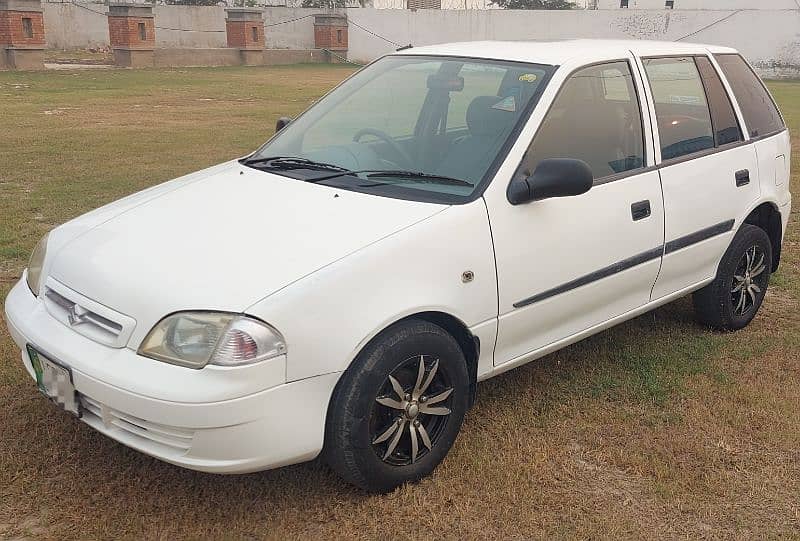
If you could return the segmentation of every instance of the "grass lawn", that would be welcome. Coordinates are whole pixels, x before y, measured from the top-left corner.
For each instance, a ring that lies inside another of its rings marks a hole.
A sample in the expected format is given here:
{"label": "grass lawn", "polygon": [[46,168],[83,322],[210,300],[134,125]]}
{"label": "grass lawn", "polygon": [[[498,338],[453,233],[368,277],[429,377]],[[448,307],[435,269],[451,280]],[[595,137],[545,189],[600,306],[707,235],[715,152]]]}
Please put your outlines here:
{"label": "grass lawn", "polygon": [[[56,409],[37,392],[19,362],[19,354],[0,320],[0,538],[327,538],[353,536],[372,538],[587,538],[652,537],[799,538],[800,527],[800,218],[795,210],[789,227],[781,270],[773,278],[766,302],[752,326],[735,334],[713,334],[694,324],[688,297],[479,386],[479,396],[450,455],[433,477],[385,496],[369,496],[342,484],[324,465],[313,463],[250,475],[221,477],[178,469],[123,447]],[[151,185],[245,153],[272,134],[277,116],[295,114],[352,71],[348,67],[304,66],[300,67],[90,71],[0,74],[0,299],[18,278],[36,241],[50,228],[95,207]],[[800,81],[770,84],[789,122],[795,141],[792,185],[796,206],[800,206]]]}

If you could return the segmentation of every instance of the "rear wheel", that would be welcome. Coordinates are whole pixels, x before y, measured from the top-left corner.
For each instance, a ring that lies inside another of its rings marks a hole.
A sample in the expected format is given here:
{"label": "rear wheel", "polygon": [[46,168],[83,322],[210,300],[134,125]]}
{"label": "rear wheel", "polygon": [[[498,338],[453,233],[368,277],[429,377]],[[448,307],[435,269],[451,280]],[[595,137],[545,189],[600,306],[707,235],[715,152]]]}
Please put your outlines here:
{"label": "rear wheel", "polygon": [[768,236],[761,228],[745,223],[737,233],[721,261],[714,281],[693,294],[693,302],[698,319],[703,323],[719,330],[737,330],[746,326],[755,316],[763,301],[768,286],[772,256],[772,247]]}
{"label": "rear wheel", "polygon": [[469,378],[463,353],[455,339],[437,325],[422,320],[409,320],[392,326],[369,344],[343,376],[333,396],[328,418],[325,455],[330,465],[347,481],[367,490],[381,492],[388,491],[405,482],[416,481],[431,473],[447,454],[455,439],[468,406]]}

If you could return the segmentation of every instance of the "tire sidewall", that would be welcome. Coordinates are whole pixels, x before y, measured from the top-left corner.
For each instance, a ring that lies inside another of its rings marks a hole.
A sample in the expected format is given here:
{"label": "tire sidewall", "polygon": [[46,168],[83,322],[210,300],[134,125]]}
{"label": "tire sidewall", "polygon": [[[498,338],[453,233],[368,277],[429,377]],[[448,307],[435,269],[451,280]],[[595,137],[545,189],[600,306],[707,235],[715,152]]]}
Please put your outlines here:
{"label": "tire sidewall", "polygon": [[[717,279],[720,280],[719,292],[723,315],[728,322],[728,326],[734,330],[740,329],[749,324],[758,312],[765,297],[770,275],[772,259],[772,248],[768,237],[762,229],[745,223],[734,239],[730,249],[724,257]],[[733,287],[734,275],[740,262],[746,251],[755,245],[764,253],[764,261],[765,269],[759,285],[762,290],[757,296],[753,307],[743,315],[736,315],[730,291]]]}
{"label": "tire sidewall", "polygon": [[[469,403],[469,377],[463,353],[457,342],[442,328],[424,321],[402,322],[389,328],[363,350],[345,374],[332,404],[330,430],[341,430],[340,437],[333,437],[344,449],[330,448],[330,453],[337,454],[341,453],[345,463],[362,480],[358,484],[372,490],[387,491],[407,481],[415,481],[431,473],[444,458],[456,439]],[[431,450],[411,465],[396,466],[383,462],[371,445],[370,420],[375,400],[392,371],[409,359],[422,355],[439,358],[439,370],[444,370],[454,390],[449,403],[450,411],[446,424]]]}

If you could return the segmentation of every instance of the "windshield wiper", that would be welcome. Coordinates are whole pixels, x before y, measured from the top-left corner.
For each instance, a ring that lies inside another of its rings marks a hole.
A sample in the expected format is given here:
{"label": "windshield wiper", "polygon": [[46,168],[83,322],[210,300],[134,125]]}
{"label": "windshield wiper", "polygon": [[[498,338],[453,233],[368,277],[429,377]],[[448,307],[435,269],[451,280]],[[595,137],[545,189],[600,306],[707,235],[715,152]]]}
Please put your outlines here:
{"label": "windshield wiper", "polygon": [[252,158],[246,158],[240,161],[243,165],[252,167],[259,166],[270,169],[285,170],[303,169],[325,171],[335,171],[341,174],[348,174],[352,172],[348,169],[337,165],[311,160],[306,158],[290,156],[273,156],[275,157]]}
{"label": "windshield wiper", "polygon": [[303,169],[321,171],[334,171],[332,174],[302,179],[308,182],[315,183],[349,175],[365,174],[367,178],[387,178],[391,177],[407,179],[423,182],[468,187],[472,188],[473,184],[463,180],[441,175],[409,170],[352,170],[333,164],[311,160],[306,158],[291,156],[274,156],[276,157],[246,158],[240,161],[243,165],[254,167],[258,166],[270,169],[285,170]]}
{"label": "windshield wiper", "polygon": [[344,171],[334,174],[308,178],[307,181],[315,183],[343,176],[350,175],[364,174],[368,178],[392,177],[415,180],[419,182],[424,182],[456,186],[473,187],[473,184],[463,180],[441,175],[407,170],[358,170],[354,171]]}
{"label": "windshield wiper", "polygon": [[366,177],[368,178],[394,177],[415,180],[422,182],[426,182],[456,186],[473,187],[473,184],[463,180],[441,175],[416,171],[394,170],[381,171],[367,172]]}

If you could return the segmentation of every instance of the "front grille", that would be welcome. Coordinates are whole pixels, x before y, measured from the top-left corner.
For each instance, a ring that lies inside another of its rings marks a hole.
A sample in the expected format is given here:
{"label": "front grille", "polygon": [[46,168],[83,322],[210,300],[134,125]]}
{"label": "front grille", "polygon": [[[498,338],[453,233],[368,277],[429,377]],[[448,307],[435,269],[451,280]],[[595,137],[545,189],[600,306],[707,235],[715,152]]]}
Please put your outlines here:
{"label": "front grille", "polygon": [[190,449],[195,431],[185,428],[173,427],[152,422],[115,410],[84,395],[80,395],[80,400],[85,421],[109,432],[119,430],[123,432],[122,436],[132,437],[147,445],[156,445],[170,452],[183,454]]}
{"label": "front grille", "polygon": [[99,343],[120,349],[126,345],[135,325],[135,321],[124,315],[112,310],[81,295],[49,277],[45,284],[44,299],[45,307],[51,315],[62,323],[79,333]]}

